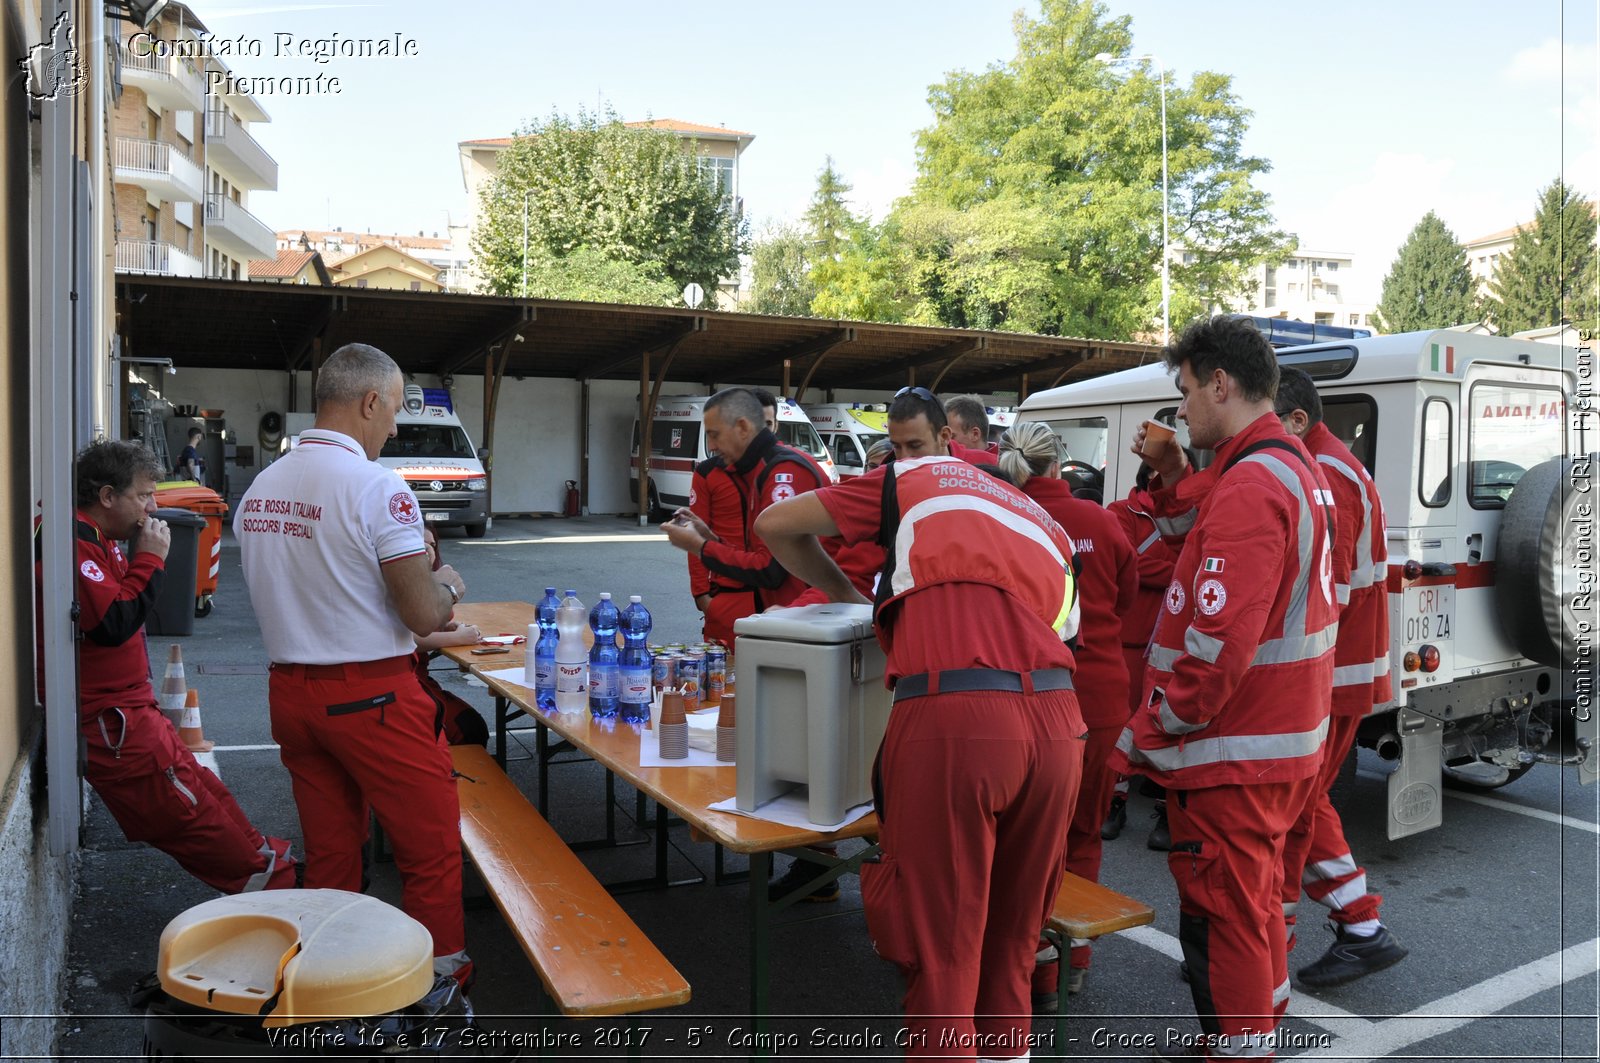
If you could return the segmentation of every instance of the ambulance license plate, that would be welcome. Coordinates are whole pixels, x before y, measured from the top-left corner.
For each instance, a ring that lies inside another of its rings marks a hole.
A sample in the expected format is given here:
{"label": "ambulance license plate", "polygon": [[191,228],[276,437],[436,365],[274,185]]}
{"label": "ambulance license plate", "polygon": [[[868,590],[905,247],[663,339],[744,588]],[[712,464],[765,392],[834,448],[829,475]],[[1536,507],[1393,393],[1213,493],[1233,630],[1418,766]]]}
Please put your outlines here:
{"label": "ambulance license plate", "polygon": [[448,519],[449,514],[442,511],[430,511],[424,513],[424,518],[426,522],[440,522]]}
{"label": "ambulance license plate", "polygon": [[1404,645],[1411,646],[1425,642],[1450,641],[1453,636],[1454,608],[1454,587],[1445,585],[1406,588],[1404,592]]}

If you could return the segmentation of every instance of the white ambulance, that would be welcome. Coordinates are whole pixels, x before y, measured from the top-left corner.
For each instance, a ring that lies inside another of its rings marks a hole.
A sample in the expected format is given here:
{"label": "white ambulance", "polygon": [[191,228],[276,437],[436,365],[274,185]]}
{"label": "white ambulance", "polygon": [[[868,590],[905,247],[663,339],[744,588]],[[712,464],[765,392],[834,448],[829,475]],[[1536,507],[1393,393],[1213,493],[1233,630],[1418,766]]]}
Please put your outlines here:
{"label": "white ambulance", "polygon": [[[486,449],[476,448],[457,416],[448,390],[405,385],[402,409],[396,419],[397,435],[386,442],[377,461],[401,474],[418,498],[426,522],[436,527],[462,527],[470,538],[482,538],[488,530]],[[313,426],[313,413],[285,413],[285,449],[297,445],[300,432]]]}
{"label": "white ambulance", "polygon": [[[1584,433],[1592,403],[1592,373],[1580,374],[1579,351],[1553,345],[1444,330],[1321,343],[1278,350],[1280,364],[1300,367],[1317,381],[1327,424],[1374,476],[1386,510],[1394,703],[1363,720],[1357,743],[1397,766],[1388,779],[1388,837],[1417,833],[1442,823],[1441,781],[1481,791],[1513,782],[1541,760],[1576,764],[1583,783],[1595,781],[1595,601],[1596,439]],[[1051,424],[1080,470],[1102,478],[1105,498],[1126,497],[1140,462],[1127,448],[1137,426],[1147,418],[1173,423],[1179,399],[1172,376],[1160,362],[1035,394],[1021,404],[1020,419]],[[1187,445],[1187,427],[1177,422],[1180,443]]]}
{"label": "white ambulance", "polygon": [[[663,397],[657,402],[652,419],[649,482],[649,502],[652,518],[664,519],[669,510],[688,505],[693,469],[709,456],[705,446],[703,426],[704,407],[709,395]],[[838,482],[839,476],[827,450],[802,408],[791,399],[778,399],[776,434],[780,441],[811,456],[832,482]],[[630,464],[630,498],[638,500],[639,424],[636,417],[633,425]]]}
{"label": "white ambulance", "polygon": [[828,403],[805,406],[804,410],[831,454],[840,477],[849,478],[865,473],[866,451],[878,440],[887,439],[887,406],[883,404],[851,403]]}

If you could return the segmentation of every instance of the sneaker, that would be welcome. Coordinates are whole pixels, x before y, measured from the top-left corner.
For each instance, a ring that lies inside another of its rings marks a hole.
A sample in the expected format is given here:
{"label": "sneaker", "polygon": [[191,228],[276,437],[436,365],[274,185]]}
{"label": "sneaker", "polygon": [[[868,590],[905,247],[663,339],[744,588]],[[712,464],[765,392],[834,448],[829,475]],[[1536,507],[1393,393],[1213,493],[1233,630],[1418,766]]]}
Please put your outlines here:
{"label": "sneaker", "polygon": [[1380,926],[1373,935],[1362,937],[1349,934],[1344,926],[1329,923],[1336,936],[1336,941],[1321,958],[1298,971],[1299,981],[1308,986],[1320,988],[1341,985],[1392,966],[1405,958],[1408,954],[1386,927]]}
{"label": "sneaker", "polygon": [[[805,860],[795,859],[783,875],[768,884],[768,900],[774,902],[782,899],[802,886],[816,875],[820,869],[818,865]],[[837,901],[842,893],[837,880],[832,880],[818,887],[798,900],[803,903],[820,903]]]}
{"label": "sneaker", "polygon": [[1036,965],[1031,976],[1031,1005],[1035,1014],[1056,1012],[1059,1007],[1059,998],[1057,989],[1060,959],[1058,949],[1053,945],[1047,945],[1036,953]]}
{"label": "sneaker", "polygon": [[1172,846],[1166,806],[1166,801],[1158,801],[1155,806],[1155,810],[1152,815],[1156,822],[1152,828],[1147,839],[1147,847],[1152,850],[1161,851],[1170,851]]}
{"label": "sneaker", "polygon": [[1109,809],[1100,828],[1100,834],[1103,840],[1113,840],[1120,836],[1127,822],[1126,798],[1122,794],[1117,794],[1112,797]]}

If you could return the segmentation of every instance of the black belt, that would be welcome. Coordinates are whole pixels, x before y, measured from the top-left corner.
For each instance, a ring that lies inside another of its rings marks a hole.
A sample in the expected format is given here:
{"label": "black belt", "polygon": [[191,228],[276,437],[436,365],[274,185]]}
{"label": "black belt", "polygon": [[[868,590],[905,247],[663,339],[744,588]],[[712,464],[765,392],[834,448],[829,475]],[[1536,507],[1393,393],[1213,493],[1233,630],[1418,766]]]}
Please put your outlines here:
{"label": "black belt", "polygon": [[1027,693],[1073,689],[1072,673],[1069,669],[1053,668],[1024,673],[991,669],[963,669],[913,674],[900,678],[893,688],[895,702],[935,694],[987,691]]}
{"label": "black belt", "polygon": [[707,597],[713,598],[725,593],[741,593],[743,592],[754,593],[755,588],[744,586],[726,586],[711,584],[705,593]]}

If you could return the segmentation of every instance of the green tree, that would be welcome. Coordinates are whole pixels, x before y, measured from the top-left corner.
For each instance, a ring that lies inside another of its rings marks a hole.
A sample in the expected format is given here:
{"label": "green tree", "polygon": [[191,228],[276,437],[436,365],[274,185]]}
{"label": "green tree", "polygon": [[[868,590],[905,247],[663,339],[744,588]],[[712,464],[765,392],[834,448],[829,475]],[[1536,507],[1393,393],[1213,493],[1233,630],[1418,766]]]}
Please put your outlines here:
{"label": "green tree", "polygon": [[536,254],[531,254],[527,293],[529,298],[670,306],[681,305],[681,289],[661,274],[659,264],[654,262],[641,263],[618,260],[586,246],[581,246],[560,257],[549,257],[541,247]]}
{"label": "green tree", "polygon": [[821,261],[825,258],[835,259],[842,254],[855,228],[861,223],[851,211],[846,197],[852,188],[834,168],[832,156],[826,156],[824,169],[819,173],[816,188],[809,206],[803,217],[812,261]]}
{"label": "green tree", "polygon": [[719,278],[734,274],[747,243],[746,231],[725,191],[706,180],[678,137],[660,130],[627,127],[612,112],[600,117],[581,110],[574,120],[556,113],[544,121],[529,123],[500,155],[498,175],[481,191],[480,221],[473,239],[474,262],[489,294],[517,294],[522,290],[524,231],[528,250],[530,289],[534,261],[547,270],[560,270],[568,257],[582,247],[589,251],[580,264],[592,280],[596,257],[638,267],[634,280],[661,276],[677,290],[693,281],[714,292]]}
{"label": "green tree", "polygon": [[741,309],[751,313],[797,316],[811,316],[811,303],[817,291],[810,275],[806,233],[797,226],[770,226],[756,239],[752,251],[752,284],[750,297]]}
{"label": "green tree", "polygon": [[1556,325],[1565,320],[1581,327],[1594,329],[1596,321],[1596,226],[1594,205],[1579,196],[1558,178],[1541,191],[1539,205],[1533,222],[1516,233],[1510,253],[1502,258],[1489,290],[1488,310],[1491,318],[1502,334]]}
{"label": "green tree", "polygon": [[[1158,326],[1161,295],[1162,175],[1160,83],[1156,71],[1146,62],[1127,73],[1098,60],[1097,55],[1127,56],[1132,46],[1131,19],[1107,16],[1105,5],[1087,0],[1043,0],[1039,17],[1015,16],[1016,56],[979,73],[957,71],[929,90],[935,121],[918,135],[919,174],[911,195],[897,204],[891,216],[905,241],[902,280],[912,295],[912,321],[1124,339]],[[1199,71],[1187,87],[1169,81],[1166,92],[1171,227],[1173,308],[1200,307],[1246,294],[1250,266],[1285,254],[1290,238],[1272,228],[1267,195],[1251,184],[1270,164],[1242,152],[1249,111],[1238,102],[1225,75]]]}
{"label": "green tree", "polygon": [[813,316],[848,320],[903,323],[911,320],[912,300],[905,281],[910,269],[903,242],[893,221],[877,225],[861,221],[849,233],[850,239],[837,257],[825,259],[814,266],[811,277],[817,293],[810,306]]}
{"label": "green tree", "polygon": [[1401,247],[1384,280],[1378,310],[1380,327],[1386,332],[1403,332],[1449,327],[1480,320],[1475,281],[1471,274],[1465,251],[1453,233],[1435,213],[1429,210],[1417,224]]}

